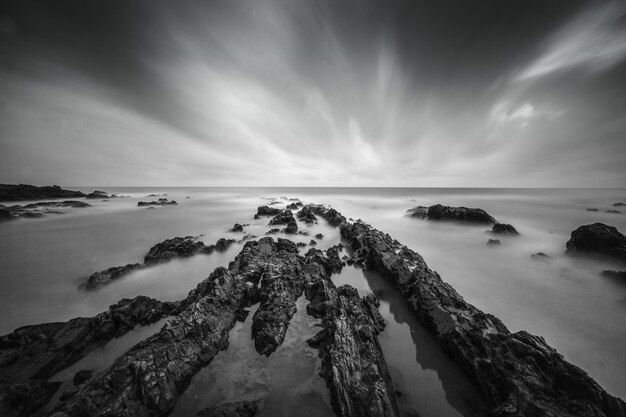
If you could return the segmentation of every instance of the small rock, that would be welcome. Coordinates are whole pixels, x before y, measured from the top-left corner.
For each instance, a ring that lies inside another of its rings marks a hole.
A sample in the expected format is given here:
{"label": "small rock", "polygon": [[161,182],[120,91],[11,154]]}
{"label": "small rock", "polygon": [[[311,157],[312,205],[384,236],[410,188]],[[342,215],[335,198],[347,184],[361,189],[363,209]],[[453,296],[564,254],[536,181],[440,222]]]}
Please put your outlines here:
{"label": "small rock", "polygon": [[285,233],[290,234],[294,234],[298,232],[298,227],[296,222],[295,221],[290,221],[285,229]]}
{"label": "small rock", "polygon": [[243,226],[241,224],[237,223],[236,222],[231,230],[233,232],[243,232]]}
{"label": "small rock", "polygon": [[316,236],[316,238],[321,240],[323,238],[323,234],[321,233],[317,233],[319,234],[316,234],[315,238]]}
{"label": "small rock", "polygon": [[490,239],[487,241],[487,245],[492,246],[494,246],[501,245],[501,241],[498,239]]}
{"label": "small rock", "polygon": [[509,224],[495,223],[492,228],[491,233],[496,234],[515,236],[520,234],[519,233],[513,226]]}
{"label": "small rock", "polygon": [[596,208],[587,208],[586,211],[593,212],[597,212],[600,211]]}
{"label": "small rock", "polygon": [[544,261],[546,261],[551,257],[546,254],[542,252],[538,252],[531,255],[531,258],[535,260]]}
{"label": "small rock", "polygon": [[313,246],[317,245],[317,242],[316,241],[312,239],[309,243],[309,245]]}

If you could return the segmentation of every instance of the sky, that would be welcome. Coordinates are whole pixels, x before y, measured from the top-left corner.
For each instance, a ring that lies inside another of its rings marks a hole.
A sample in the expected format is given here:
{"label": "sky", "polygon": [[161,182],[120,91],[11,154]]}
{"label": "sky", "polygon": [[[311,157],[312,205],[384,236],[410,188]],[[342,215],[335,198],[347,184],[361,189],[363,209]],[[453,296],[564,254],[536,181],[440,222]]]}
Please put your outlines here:
{"label": "sky", "polygon": [[626,1],[534,0],[450,1],[280,0],[166,1],[144,0],[3,0],[0,6],[0,183],[58,184],[64,186],[263,186],[462,187],[626,187]]}

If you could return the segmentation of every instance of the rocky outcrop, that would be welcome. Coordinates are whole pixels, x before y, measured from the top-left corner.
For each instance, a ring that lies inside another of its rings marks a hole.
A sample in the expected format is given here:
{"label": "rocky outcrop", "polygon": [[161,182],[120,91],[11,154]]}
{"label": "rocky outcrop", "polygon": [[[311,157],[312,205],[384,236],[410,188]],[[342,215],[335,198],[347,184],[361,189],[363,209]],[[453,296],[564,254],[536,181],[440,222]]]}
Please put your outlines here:
{"label": "rocky outcrop", "polygon": [[287,209],[292,210],[299,210],[299,208],[303,206],[303,203],[298,201],[298,202],[291,203],[286,206]]}
{"label": "rocky outcrop", "polygon": [[227,403],[223,403],[206,408],[195,415],[195,417],[254,417],[258,411],[259,403],[259,399],[254,401],[243,401]]}
{"label": "rocky outcrop", "polygon": [[230,231],[233,232],[243,232],[243,225],[239,224],[240,223],[235,223],[233,227]]}
{"label": "rocky outcrop", "polygon": [[285,233],[290,234],[296,234],[298,231],[298,226],[296,222],[294,221],[290,221],[287,225],[287,226],[284,230]]}
{"label": "rocky outcrop", "polygon": [[339,213],[339,212],[332,208],[321,205],[310,204],[306,206],[304,206],[309,208],[311,212],[321,217],[327,221],[331,226],[336,227],[341,225],[346,222],[346,218]]}
{"label": "rocky outcrop", "polygon": [[[87,203],[81,201],[69,200],[59,202],[42,202],[34,203],[23,206],[24,209],[33,209],[45,207],[50,208],[70,207],[75,208],[82,208],[91,207],[91,205]],[[19,207],[18,205],[13,207]]]}
{"label": "rocky outcrop", "polygon": [[282,210],[272,218],[268,224],[271,225],[286,225],[292,222],[295,222],[295,218],[293,217],[293,213],[289,210]]}
{"label": "rocky outcrop", "polygon": [[144,265],[137,263],[133,264],[128,264],[124,266],[111,267],[106,270],[94,273],[89,277],[85,285],[85,289],[90,290],[94,289],[100,286],[108,284],[113,281],[135,270],[140,269],[145,267]]}
{"label": "rocky outcrop", "polygon": [[268,271],[292,271],[294,261],[299,264],[300,260],[293,252],[295,243],[282,240],[276,242],[269,238],[248,242],[227,269],[220,267],[196,287],[180,305],[181,312],[164,326],[160,332],[136,345],[116,360],[107,371],[83,385],[77,394],[44,414],[58,416],[146,416],[150,415],[161,416],[168,414],[179,396],[187,387],[192,376],[211,361],[219,351],[228,347],[228,335],[236,320],[246,316],[244,308],[256,301],[259,283],[263,287],[264,274]]}
{"label": "rocky outcrop", "polygon": [[569,363],[542,338],[523,331],[511,333],[498,318],[483,312],[465,301],[451,286],[443,282],[438,274],[429,269],[421,256],[381,232],[362,222],[358,221],[353,224],[344,224],[341,228],[341,235],[349,241],[355,260],[365,268],[378,273],[392,284],[400,294],[413,314],[435,337],[442,348],[468,375],[482,394],[489,407],[487,414],[497,416],[622,417],[626,416],[626,403],[610,395],[581,369]]}
{"label": "rocky outcrop", "polygon": [[513,226],[509,224],[495,223],[492,228],[491,233],[500,235],[517,236],[520,234]]}
{"label": "rocky outcrop", "polygon": [[298,219],[299,219],[307,224],[312,224],[317,223],[317,218],[313,212],[312,211],[310,206],[304,206],[297,214]]}
{"label": "rocky outcrop", "polygon": [[625,271],[606,270],[602,271],[601,275],[606,277],[622,279],[626,279],[626,271]]}
{"label": "rocky outcrop", "polygon": [[178,205],[178,204],[175,200],[170,201],[166,198],[159,198],[158,201],[151,201],[147,202],[141,201],[137,203],[137,206],[140,207],[159,206]]}
{"label": "rocky outcrop", "polygon": [[74,198],[85,197],[85,194],[79,191],[66,190],[56,185],[39,187],[31,185],[22,184],[18,185],[0,184],[0,201],[11,201],[34,200],[58,198]]}
{"label": "rocky outcrop", "polygon": [[103,191],[93,191],[93,192],[86,195],[86,198],[89,199],[108,199],[112,197]]}
{"label": "rocky outcrop", "polygon": [[615,261],[626,264],[626,237],[614,227],[599,223],[592,224],[581,226],[572,232],[570,240],[566,244],[567,249],[565,253],[572,256],[587,256]]}
{"label": "rocky outcrop", "polygon": [[349,286],[343,286],[338,289],[324,274],[319,272],[312,274],[306,292],[307,298],[310,302],[306,311],[315,317],[322,319],[322,330],[307,342],[319,351],[322,364],[321,376],[325,379],[331,395],[331,404],[336,416],[399,416],[394,389],[377,337],[384,328],[384,321],[378,311],[378,300],[372,295],[360,299],[356,289]]}
{"label": "rocky outcrop", "polygon": [[488,239],[487,244],[489,246],[497,246],[501,245],[501,241],[498,239]]}
{"label": "rocky outcrop", "polygon": [[268,216],[273,216],[278,214],[282,211],[281,210],[277,208],[270,207],[266,205],[267,206],[259,206],[257,210],[256,216],[263,216],[261,215]]}
{"label": "rocky outcrop", "polygon": [[453,221],[478,224],[492,224],[497,223],[495,219],[482,209],[478,208],[456,207],[446,206],[439,204],[428,207],[418,206],[406,212],[412,217],[417,217],[430,220],[447,221]]}

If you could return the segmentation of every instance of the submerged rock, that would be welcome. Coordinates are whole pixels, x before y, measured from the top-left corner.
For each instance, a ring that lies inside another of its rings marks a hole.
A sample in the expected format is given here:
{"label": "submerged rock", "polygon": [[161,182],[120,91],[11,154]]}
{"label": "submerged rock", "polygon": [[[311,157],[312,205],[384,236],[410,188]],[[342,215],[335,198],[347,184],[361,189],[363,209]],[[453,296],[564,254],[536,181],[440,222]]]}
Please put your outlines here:
{"label": "submerged rock", "polygon": [[487,245],[490,246],[496,246],[501,245],[501,241],[498,239],[490,239],[487,241]]}
{"label": "submerged rock", "polygon": [[56,185],[39,187],[31,185],[19,184],[21,185],[0,184],[0,201],[41,200],[39,199],[62,198],[74,198],[85,197],[85,194],[79,191],[66,190]]}
{"label": "submerged rock", "polygon": [[513,226],[509,224],[495,223],[492,228],[491,233],[496,234],[515,236],[519,235],[520,234]]}
{"label": "submerged rock", "polygon": [[572,232],[570,240],[566,244],[567,249],[565,253],[572,256],[580,256],[580,255],[606,259],[626,263],[626,237],[622,234],[614,227],[599,223],[592,224],[581,226]]}
{"label": "submerged rock", "polygon": [[440,204],[436,204],[427,208],[423,206],[418,206],[408,211],[409,215],[412,217],[418,217],[430,220],[449,221],[454,221],[481,224],[492,224],[497,223],[495,219],[482,209],[478,208],[457,207],[445,206]]}
{"label": "submerged rock", "polygon": [[531,257],[532,259],[542,261],[546,261],[550,259],[550,256],[542,252],[537,252],[539,253],[532,254]]}
{"label": "submerged rock", "polygon": [[443,282],[437,273],[430,270],[420,255],[381,232],[358,220],[353,224],[344,224],[341,228],[341,236],[347,240],[354,251],[354,257],[363,267],[376,272],[391,283],[400,294],[415,318],[433,334],[441,347],[469,376],[481,393],[489,408],[484,415],[505,416],[616,417],[626,417],[626,403],[606,392],[581,369],[569,363],[540,337],[521,331],[512,334],[499,319],[483,312],[467,302],[449,285]]}

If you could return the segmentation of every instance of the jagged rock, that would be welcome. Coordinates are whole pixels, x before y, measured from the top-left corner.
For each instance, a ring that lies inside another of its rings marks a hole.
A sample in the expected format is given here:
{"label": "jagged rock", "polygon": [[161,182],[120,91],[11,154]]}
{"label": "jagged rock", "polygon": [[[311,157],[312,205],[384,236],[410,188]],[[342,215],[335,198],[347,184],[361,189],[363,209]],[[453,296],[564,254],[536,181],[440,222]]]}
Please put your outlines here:
{"label": "jagged rock", "polygon": [[601,274],[603,276],[614,278],[626,279],[626,271],[625,271],[603,270]]}
{"label": "jagged rock", "polygon": [[284,232],[288,234],[294,234],[298,232],[298,226],[296,222],[294,221],[292,221],[288,223],[286,228],[285,228]]}
{"label": "jagged rock", "polygon": [[313,224],[317,222],[317,218],[313,212],[312,211],[310,206],[304,206],[297,214],[298,219],[302,220],[303,221],[307,224]]}
{"label": "jagged rock", "polygon": [[264,355],[269,356],[283,342],[289,322],[296,311],[296,300],[304,291],[305,278],[301,268],[296,243],[280,238],[277,245],[280,249],[276,256],[278,262],[269,264],[261,276],[260,305],[253,317],[252,328],[252,335],[257,352]]}
{"label": "jagged rock", "polygon": [[151,201],[147,202],[141,201],[137,203],[138,208],[139,207],[156,206],[159,206],[178,205],[177,201],[171,200],[173,201],[168,201],[168,199],[164,198],[159,198],[159,200],[157,201]]}
{"label": "jagged rock", "polygon": [[291,203],[286,206],[286,209],[293,210],[298,210],[302,205],[302,203]]}
{"label": "jagged rock", "polygon": [[254,417],[258,411],[259,404],[260,400],[255,400],[253,401],[242,401],[230,403],[222,403],[215,406],[212,406],[205,409],[196,414],[195,417]]}
{"label": "jagged rock", "polygon": [[312,239],[309,243],[309,245],[313,246],[317,245],[317,242],[316,241]]}
{"label": "jagged rock", "polygon": [[453,221],[482,224],[493,224],[497,221],[482,209],[478,208],[456,207],[446,206],[439,204],[437,204],[426,208],[422,205],[408,211],[411,217],[418,217],[430,220]]}
{"label": "jagged rock", "polygon": [[340,273],[342,269],[344,264],[342,260],[341,260],[339,256],[339,252],[344,248],[338,245],[334,245],[336,246],[331,247],[326,251],[326,255],[328,259],[329,264],[333,273]]}
{"label": "jagged rock", "polygon": [[90,290],[100,286],[108,284],[112,281],[117,279],[135,270],[140,269],[144,267],[144,265],[137,263],[133,264],[128,264],[124,266],[112,267],[106,270],[94,273],[89,277],[85,286],[86,289]]}
{"label": "jagged rock", "polygon": [[270,220],[269,225],[286,225],[292,222],[295,222],[295,218],[293,216],[292,212],[289,210],[282,210],[277,214]]}
{"label": "jagged rock", "polygon": [[281,213],[281,210],[277,208],[273,208],[266,205],[267,206],[260,206],[258,207],[256,216],[268,215],[273,216],[278,214]]}
{"label": "jagged rock", "polygon": [[18,185],[0,184],[0,201],[9,201],[32,200],[59,198],[72,198],[85,197],[85,194],[79,191],[66,190],[56,185],[39,187],[31,185],[20,184]]}
{"label": "jagged rock", "polygon": [[236,222],[231,230],[233,232],[243,232],[243,226],[241,224],[237,223]]}
{"label": "jagged rock", "polygon": [[305,247],[306,245],[306,243],[302,242],[297,242],[296,245],[298,248]]}
{"label": "jagged rock", "polygon": [[280,231],[281,230],[277,228],[274,228],[270,229],[267,233],[266,231],[266,235],[270,235],[279,233]]}
{"label": "jagged rock", "polygon": [[59,400],[62,401],[66,401],[76,395],[77,392],[78,394],[79,389],[75,387],[67,389],[60,395]]}
{"label": "jagged rock", "polygon": [[91,370],[79,370],[74,376],[73,378],[73,382],[75,386],[79,386],[92,377],[93,371]]}
{"label": "jagged rock", "polygon": [[581,255],[607,259],[616,261],[626,263],[626,237],[622,234],[614,227],[599,223],[581,226],[572,232],[570,240],[566,244],[566,254],[574,256]]}
{"label": "jagged rock", "polygon": [[41,202],[29,204],[22,207],[25,209],[31,209],[43,207],[67,207],[82,208],[91,207],[91,205],[81,201],[68,200],[60,202]]}
{"label": "jagged rock", "polygon": [[377,336],[384,328],[384,322],[378,310],[378,300],[372,295],[362,299],[354,288],[346,285],[336,289],[333,283],[321,273],[311,279],[306,292],[307,298],[310,302],[307,308],[308,313],[322,320],[323,330],[307,341],[312,347],[318,349],[322,364],[321,376],[325,379],[331,395],[331,404],[336,416],[399,416],[395,393]]}
{"label": "jagged rock", "polygon": [[537,252],[539,253],[532,254],[531,257],[532,259],[542,261],[546,261],[551,257],[546,254],[542,252]]}
{"label": "jagged rock", "polygon": [[498,239],[490,239],[487,241],[487,245],[492,246],[496,246],[501,245],[501,241]]}
{"label": "jagged rock", "polygon": [[495,223],[492,228],[491,233],[496,234],[515,236],[519,235],[519,233],[513,226],[509,224]]}
{"label": "jagged rock", "polygon": [[233,239],[229,239],[221,238],[215,243],[214,247],[217,252],[223,252],[227,250],[232,244],[237,242]]}
{"label": "jagged rock", "polygon": [[94,191],[91,193],[86,195],[86,198],[89,199],[108,199],[112,197],[102,191]]}
{"label": "jagged rock", "polygon": [[336,227],[340,226],[346,222],[346,218],[333,208],[329,208],[322,205],[308,204],[310,205],[304,206],[310,208],[311,212],[321,217],[327,221],[331,226]]}
{"label": "jagged rock", "polygon": [[482,394],[489,408],[484,414],[498,416],[626,417],[626,403],[610,395],[581,369],[569,363],[540,337],[532,335],[524,331],[511,333],[498,318],[483,312],[465,301],[451,286],[443,282],[437,273],[430,270],[420,255],[397,242],[387,235],[358,220],[353,224],[344,224],[341,228],[341,236],[348,240],[354,252],[354,256],[363,267],[376,272],[391,283],[400,294],[413,314],[435,337],[442,348],[468,375]]}
{"label": "jagged rock", "polygon": [[[215,249],[217,249],[217,244],[214,246],[207,246],[202,242],[197,240],[191,236],[187,236],[185,237],[177,237],[170,239],[168,239],[155,245],[151,248],[144,258],[144,263],[147,265],[151,265],[166,262],[177,257],[190,257],[200,253],[209,254]],[[221,238],[218,243],[223,240]]]}
{"label": "jagged rock", "polygon": [[5,382],[0,382],[0,415],[3,417],[18,417],[29,416],[46,405],[58,389],[61,384],[60,382],[49,382],[41,380],[33,380],[13,384],[9,384]]}
{"label": "jagged rock", "polygon": [[316,236],[316,238],[321,240],[323,238],[323,234],[321,233],[317,233],[319,234],[316,234],[315,238]]}

